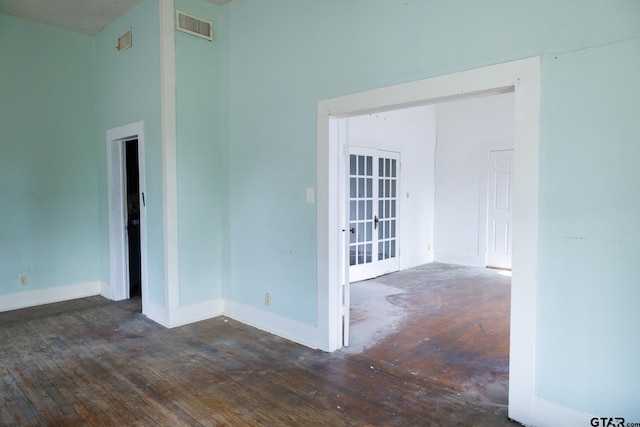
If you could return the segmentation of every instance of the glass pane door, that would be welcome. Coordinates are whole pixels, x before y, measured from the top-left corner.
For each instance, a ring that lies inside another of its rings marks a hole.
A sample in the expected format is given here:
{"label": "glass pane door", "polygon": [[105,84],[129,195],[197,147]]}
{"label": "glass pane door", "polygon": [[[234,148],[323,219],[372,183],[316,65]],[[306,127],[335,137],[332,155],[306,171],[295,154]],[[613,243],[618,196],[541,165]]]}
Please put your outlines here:
{"label": "glass pane door", "polygon": [[349,212],[349,271],[350,281],[364,280],[399,269],[399,249],[398,240],[399,208],[398,204],[399,186],[399,172],[400,168],[399,153],[388,152],[379,150],[350,147],[349,162],[348,206]]}
{"label": "glass pane door", "polygon": [[393,159],[380,157],[378,160],[379,165],[378,170],[378,216],[379,220],[378,227],[378,249],[377,254],[378,260],[382,260],[390,258],[396,257],[397,223],[397,160]]}
{"label": "glass pane door", "polygon": [[372,262],[373,244],[373,227],[374,223],[373,210],[373,156],[352,154],[350,156],[349,191],[350,245],[350,265],[360,265]]}

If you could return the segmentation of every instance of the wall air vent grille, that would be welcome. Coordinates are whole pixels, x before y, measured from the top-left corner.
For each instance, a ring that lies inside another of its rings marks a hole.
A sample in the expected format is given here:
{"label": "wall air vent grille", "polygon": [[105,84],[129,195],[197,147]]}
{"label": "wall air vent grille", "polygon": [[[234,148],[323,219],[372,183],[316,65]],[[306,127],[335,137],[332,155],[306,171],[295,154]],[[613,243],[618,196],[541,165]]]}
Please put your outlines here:
{"label": "wall air vent grille", "polygon": [[176,19],[177,29],[184,32],[212,41],[213,37],[212,28],[212,22],[201,19],[185,13],[181,11],[176,11]]}
{"label": "wall air vent grille", "polygon": [[119,53],[131,47],[132,43],[132,33],[131,28],[124,33],[118,37],[117,44],[116,48],[117,48],[118,53]]}

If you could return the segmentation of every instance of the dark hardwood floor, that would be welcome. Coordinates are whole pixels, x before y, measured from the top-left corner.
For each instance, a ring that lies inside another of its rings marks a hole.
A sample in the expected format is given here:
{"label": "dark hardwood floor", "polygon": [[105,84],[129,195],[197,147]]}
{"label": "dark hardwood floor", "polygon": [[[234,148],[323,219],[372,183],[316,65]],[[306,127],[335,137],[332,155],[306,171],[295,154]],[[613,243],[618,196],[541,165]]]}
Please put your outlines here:
{"label": "dark hardwood floor", "polygon": [[[424,318],[408,316],[402,330],[358,354],[341,351],[329,354],[304,347],[229,319],[221,317],[168,330],[140,315],[140,300],[111,302],[97,296],[80,300],[9,312],[0,313],[0,426],[31,425],[64,426],[91,425],[118,426],[136,425],[169,426],[228,425],[233,426],[418,426],[493,426],[512,425],[501,408],[493,405],[492,400],[475,396],[479,389],[460,387],[473,369],[458,373],[452,373],[478,344],[445,344],[446,339],[466,341],[473,334],[470,328],[435,319],[427,325]],[[443,369],[432,355],[437,351],[409,337],[406,332],[413,327],[422,336],[421,327],[437,327],[440,321],[442,333],[430,328],[429,336],[444,350],[440,362],[453,354],[459,355]],[[398,297],[408,310],[424,311],[405,292]],[[476,329],[486,332],[494,327],[488,320]],[[413,287],[419,292],[426,292],[427,283]],[[441,297],[443,307],[448,297]]]}

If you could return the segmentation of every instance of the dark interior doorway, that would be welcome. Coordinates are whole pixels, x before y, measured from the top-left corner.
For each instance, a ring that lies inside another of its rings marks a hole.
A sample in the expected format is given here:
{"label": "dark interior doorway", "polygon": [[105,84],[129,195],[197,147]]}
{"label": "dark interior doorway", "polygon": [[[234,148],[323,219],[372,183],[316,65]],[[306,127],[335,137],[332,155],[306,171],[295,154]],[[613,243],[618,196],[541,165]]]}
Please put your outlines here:
{"label": "dark interior doorway", "polygon": [[141,259],[140,226],[140,198],[138,144],[138,140],[136,139],[124,142],[125,156],[125,170],[127,213],[127,231],[129,271],[129,284],[130,298],[141,297]]}

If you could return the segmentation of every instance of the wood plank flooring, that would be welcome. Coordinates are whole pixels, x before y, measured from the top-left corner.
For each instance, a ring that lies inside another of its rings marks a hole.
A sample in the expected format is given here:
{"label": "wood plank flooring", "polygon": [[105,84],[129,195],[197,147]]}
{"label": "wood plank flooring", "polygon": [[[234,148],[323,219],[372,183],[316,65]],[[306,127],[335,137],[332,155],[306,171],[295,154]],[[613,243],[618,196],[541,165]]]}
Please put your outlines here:
{"label": "wood plank flooring", "polygon": [[[437,380],[413,372],[417,365],[394,352],[399,342],[384,351],[377,345],[359,354],[351,354],[341,351],[330,354],[304,347],[232,320],[221,317],[168,330],[140,315],[140,300],[111,302],[97,296],[85,299],[0,314],[0,425],[95,426],[270,426],[500,426],[513,425],[502,412],[481,399],[467,398],[457,385],[452,386],[433,368],[419,367],[437,376]],[[406,352],[416,359],[423,359],[420,345]]]}
{"label": "wood plank flooring", "polygon": [[[390,369],[440,384],[453,390],[464,399],[492,409],[507,417],[510,316],[510,276],[503,271],[436,263],[432,263],[416,268],[376,278],[373,282],[396,288],[398,292],[387,297],[388,302],[405,310],[405,316],[394,332],[361,353],[358,357],[386,366]],[[361,282],[351,286],[366,286],[368,282]]]}

